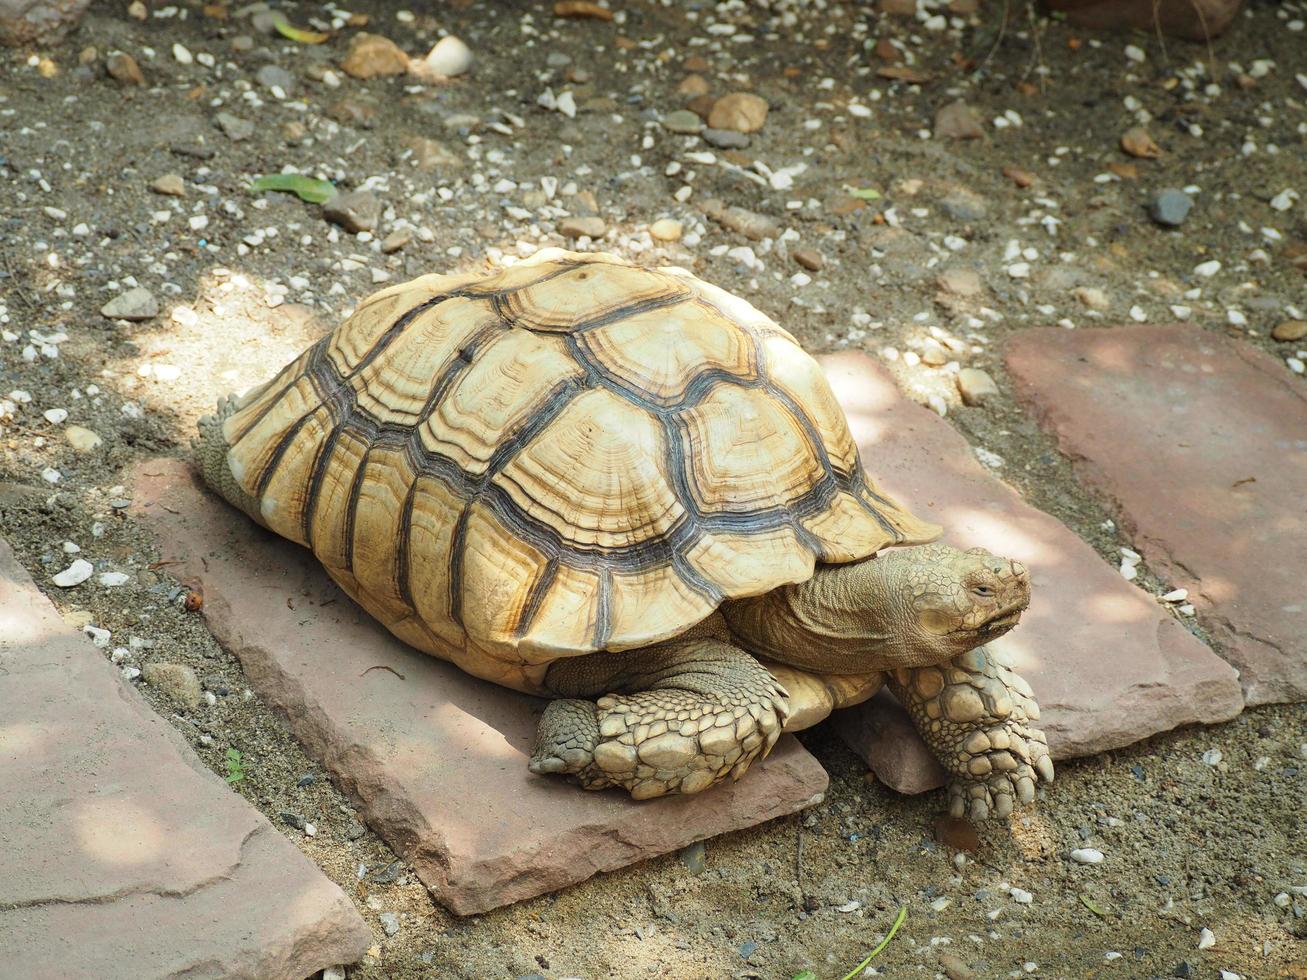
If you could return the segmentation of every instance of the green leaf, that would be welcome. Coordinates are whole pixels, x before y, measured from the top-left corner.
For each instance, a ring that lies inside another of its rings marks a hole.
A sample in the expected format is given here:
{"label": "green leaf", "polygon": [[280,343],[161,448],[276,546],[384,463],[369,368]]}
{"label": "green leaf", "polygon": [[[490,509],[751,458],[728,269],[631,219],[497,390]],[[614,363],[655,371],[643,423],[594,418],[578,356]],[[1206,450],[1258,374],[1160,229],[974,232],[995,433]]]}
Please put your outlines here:
{"label": "green leaf", "polygon": [[1082,904],[1091,912],[1100,918],[1106,916],[1106,912],[1086,894],[1080,894],[1079,898]]}
{"label": "green leaf", "polygon": [[818,980],[817,976],[812,970],[805,969],[796,974],[795,974],[792,980]]}
{"label": "green leaf", "polygon": [[852,196],[864,200],[879,200],[882,196],[880,192],[873,188],[858,188],[851,191]]}
{"label": "green leaf", "polygon": [[905,920],[907,913],[907,906],[903,906],[899,910],[894,924],[885,938],[865,959],[851,970],[842,980],[852,980],[860,975],[865,968],[870,964],[871,960],[886,948]]}
{"label": "green leaf", "polygon": [[337,192],[335,186],[328,181],[315,179],[299,174],[273,174],[257,178],[250,186],[251,192],[256,193],[267,191],[281,191],[293,193],[306,202],[320,204],[335,196]]}
{"label": "green leaf", "polygon": [[293,26],[285,19],[284,15],[278,14],[274,22],[275,28],[282,36],[297,42],[307,44],[320,44],[326,42],[329,38],[328,34],[320,32],[300,29]]}
{"label": "green leaf", "polygon": [[228,748],[225,753],[229,772],[226,781],[233,784],[237,782],[242,781],[245,777],[242,760],[242,753],[234,748]]}

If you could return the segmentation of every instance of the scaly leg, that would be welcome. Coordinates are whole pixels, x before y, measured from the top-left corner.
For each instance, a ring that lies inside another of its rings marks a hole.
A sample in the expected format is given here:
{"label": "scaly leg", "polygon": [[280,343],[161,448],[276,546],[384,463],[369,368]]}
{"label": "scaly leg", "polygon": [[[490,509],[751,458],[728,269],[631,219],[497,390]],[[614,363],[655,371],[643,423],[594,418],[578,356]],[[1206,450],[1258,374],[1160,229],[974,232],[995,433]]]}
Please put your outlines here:
{"label": "scaly leg", "polygon": [[992,814],[1005,818],[1016,803],[1032,802],[1038,781],[1052,782],[1054,774],[1044,733],[1028,724],[1039,719],[1039,710],[1029,685],[1010,669],[995,662],[982,645],[940,666],[894,670],[889,677],[892,691],[908,711],[924,740],[952,777],[949,788],[951,814],[981,820]]}
{"label": "scaly leg", "polygon": [[749,654],[725,642],[709,638],[679,639],[651,647],[618,653],[605,652],[557,661],[547,672],[545,685],[561,699],[550,703],[538,727],[530,765],[531,772],[571,774],[586,790],[622,785],[638,800],[673,793],[695,794],[728,776],[738,779],[755,759],[767,756],[781,733],[788,711],[787,694],[773,676]]}

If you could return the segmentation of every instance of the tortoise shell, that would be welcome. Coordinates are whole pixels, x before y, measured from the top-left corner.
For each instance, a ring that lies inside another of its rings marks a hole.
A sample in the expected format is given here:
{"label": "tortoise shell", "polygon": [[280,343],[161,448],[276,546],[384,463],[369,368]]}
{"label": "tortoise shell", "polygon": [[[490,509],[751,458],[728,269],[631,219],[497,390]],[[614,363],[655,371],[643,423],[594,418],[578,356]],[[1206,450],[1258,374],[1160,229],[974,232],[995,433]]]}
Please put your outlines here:
{"label": "tortoise shell", "polygon": [[548,250],[493,275],[424,276],[369,296],[343,324],[246,397],[224,425],[229,467],[271,530],[309,547],[341,586],[404,641],[506,683],[514,681],[476,661],[487,654],[504,664],[539,665],[564,656],[637,647],[677,635],[711,614],[723,602],[810,578],[816,563],[862,560],[886,545],[927,541],[937,532],[879,492],[865,474],[844,415],[818,366],[785,330],[744,301],[677,268],[642,269],[609,255]]}

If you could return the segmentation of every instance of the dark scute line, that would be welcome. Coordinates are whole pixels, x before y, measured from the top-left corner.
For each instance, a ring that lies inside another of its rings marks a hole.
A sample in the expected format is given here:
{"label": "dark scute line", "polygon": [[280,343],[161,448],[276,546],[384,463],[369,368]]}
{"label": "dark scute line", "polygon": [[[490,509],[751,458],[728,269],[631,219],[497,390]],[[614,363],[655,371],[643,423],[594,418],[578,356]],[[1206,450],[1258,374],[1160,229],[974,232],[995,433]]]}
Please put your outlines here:
{"label": "dark scute line", "polygon": [[344,531],[344,566],[347,571],[353,573],[354,535],[358,504],[362,489],[363,478],[367,468],[370,454],[375,445],[365,443],[365,448],[352,482],[346,505],[346,523]]}
{"label": "dark scute line", "polygon": [[467,526],[471,510],[472,501],[467,499],[451,534],[448,607],[451,619],[460,629],[464,628],[462,609],[462,592],[464,565],[464,556]]}
{"label": "dark scute line", "polygon": [[279,440],[273,452],[260,471],[255,486],[255,492],[251,495],[257,498],[262,498],[281,461],[296,437],[317,412],[318,408],[314,409],[300,417],[283,435]]}
{"label": "dark scute line", "polygon": [[408,326],[411,322],[423,313],[447,300],[465,295],[464,290],[457,290],[434,296],[411,308],[395,320],[373,344],[356,365],[343,375],[343,380],[349,380],[356,376],[370,365]]}
{"label": "dark scute line", "polygon": [[611,636],[612,628],[612,603],[613,573],[611,567],[605,566],[599,570],[599,582],[596,617],[594,631],[593,646],[598,650],[604,649],[607,645]]}
{"label": "dark scute line", "polygon": [[677,553],[672,556],[672,564],[678,576],[696,592],[712,603],[720,603],[724,597],[722,590],[698,572],[690,563],[685,554]]}
{"label": "dark scute line", "polygon": [[500,276],[487,276],[476,283],[470,284],[459,291],[470,297],[481,299],[498,296],[507,296],[517,292],[551,280],[583,266],[602,263],[594,263],[569,259],[550,260],[558,264],[558,266],[519,286],[508,288],[488,285]]}
{"label": "dark scute line", "polygon": [[329,462],[333,454],[342,431],[342,424],[337,416],[337,421],[320,447],[318,455],[315,460],[306,497],[307,503],[302,515],[302,531],[304,539],[312,547],[312,536],[317,509],[320,504],[320,493]]}
{"label": "dark scute line", "polygon": [[611,308],[588,319],[555,325],[547,325],[532,320],[512,293],[496,294],[492,300],[496,313],[513,323],[517,327],[538,333],[553,334],[577,334],[596,329],[636,316],[652,312],[685,302],[689,298],[687,292],[671,292]]}
{"label": "dark scute line", "polygon": [[551,558],[547,563],[543,572],[532,587],[529,597],[522,610],[515,628],[515,635],[519,638],[527,634],[543,603],[544,599],[557,577],[559,564],[557,558]]}
{"label": "dark scute line", "polygon": [[415,608],[411,591],[410,578],[411,524],[418,482],[416,478],[410,483],[403,505],[399,525],[399,534],[395,550],[395,564],[393,576],[397,586],[397,590],[403,602],[411,608]]}
{"label": "dark scute line", "polygon": [[585,385],[580,379],[568,378],[556,385],[528,422],[509,437],[502,440],[489,459],[485,473],[476,479],[482,486],[501,471],[521,449],[528,445],[551,424]]}

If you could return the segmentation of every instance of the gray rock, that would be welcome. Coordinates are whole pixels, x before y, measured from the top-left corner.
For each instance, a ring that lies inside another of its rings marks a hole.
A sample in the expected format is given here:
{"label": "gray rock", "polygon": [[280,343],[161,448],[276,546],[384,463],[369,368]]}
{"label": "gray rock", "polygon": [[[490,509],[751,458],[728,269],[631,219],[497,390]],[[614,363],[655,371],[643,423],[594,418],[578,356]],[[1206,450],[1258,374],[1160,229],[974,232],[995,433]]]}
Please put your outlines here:
{"label": "gray rock", "polygon": [[969,222],[983,220],[987,215],[987,206],[984,200],[974,193],[959,190],[952,192],[940,201],[940,209],[949,217],[959,221]]}
{"label": "gray rock", "polygon": [[662,126],[671,132],[683,134],[699,134],[704,128],[704,124],[700,116],[689,110],[682,109],[671,112],[662,119]]}
{"label": "gray rock", "polygon": [[936,114],[933,136],[937,139],[972,139],[984,137],[984,131],[973,110],[964,102],[959,101],[943,106]]}
{"label": "gray rock", "polygon": [[186,665],[167,662],[154,662],[145,665],[142,669],[142,677],[147,684],[164,694],[174,701],[189,708],[197,707],[201,697],[201,686],[198,678],[193,669]]}
{"label": "gray rock", "polygon": [[750,144],[750,139],[746,134],[731,130],[704,128],[700,133],[701,138],[715,147],[726,149],[740,149],[747,148]]}
{"label": "gray rock", "polygon": [[292,74],[279,66],[270,64],[264,66],[257,71],[256,78],[260,84],[270,89],[279,87],[283,93],[289,94],[295,88],[295,79]]}
{"label": "gray rock", "polygon": [[0,0],[0,45],[15,47],[37,41],[51,43],[60,39],[66,31],[76,24],[91,0]]}
{"label": "gray rock", "polygon": [[216,122],[228,138],[234,142],[245,140],[252,136],[255,131],[254,123],[225,112],[219,112],[216,117]]}
{"label": "gray rock", "polygon": [[1185,221],[1193,206],[1193,199],[1181,190],[1173,189],[1164,189],[1154,196],[1149,205],[1149,215],[1157,224],[1169,227],[1178,227]]}
{"label": "gray rock", "polygon": [[378,917],[383,929],[388,937],[396,935],[400,928],[399,918],[397,914],[392,912],[383,912]]}
{"label": "gray rock", "polygon": [[606,233],[606,225],[603,219],[595,216],[575,216],[562,219],[558,225],[559,233],[570,239],[586,236],[596,240]]}
{"label": "gray rock", "polygon": [[101,314],[110,319],[117,319],[138,322],[151,319],[159,313],[159,305],[154,296],[144,287],[136,287],[116,296],[101,307]]}
{"label": "gray rock", "polygon": [[339,226],[352,233],[371,231],[376,228],[381,216],[382,206],[378,198],[369,191],[359,191],[336,195],[322,205],[322,214],[326,220]]}

